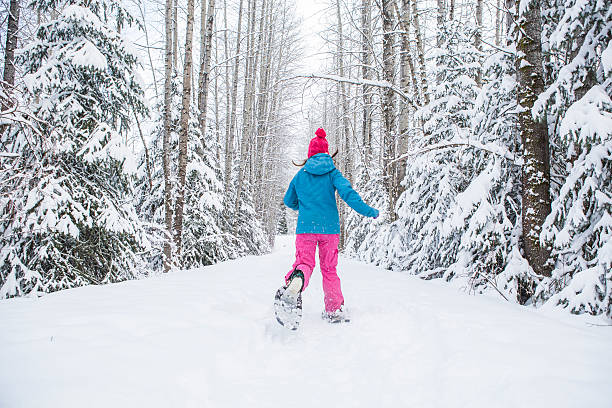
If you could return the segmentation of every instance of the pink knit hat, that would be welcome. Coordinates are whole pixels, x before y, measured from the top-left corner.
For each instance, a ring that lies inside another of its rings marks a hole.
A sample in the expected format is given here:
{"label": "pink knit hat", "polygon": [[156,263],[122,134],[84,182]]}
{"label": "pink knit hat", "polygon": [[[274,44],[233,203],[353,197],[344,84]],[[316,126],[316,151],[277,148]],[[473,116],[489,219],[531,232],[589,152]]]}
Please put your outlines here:
{"label": "pink knit hat", "polygon": [[321,153],[329,153],[328,147],[328,143],[326,139],[326,134],[323,128],[318,128],[315,133],[316,137],[312,138],[310,142],[308,152],[308,158],[316,154]]}

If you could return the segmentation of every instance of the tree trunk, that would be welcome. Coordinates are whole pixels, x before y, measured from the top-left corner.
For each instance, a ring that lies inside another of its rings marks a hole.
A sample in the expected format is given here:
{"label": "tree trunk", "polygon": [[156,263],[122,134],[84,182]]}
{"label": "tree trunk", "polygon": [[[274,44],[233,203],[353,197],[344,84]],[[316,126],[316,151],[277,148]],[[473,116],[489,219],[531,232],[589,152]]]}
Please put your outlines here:
{"label": "tree trunk", "polygon": [[15,51],[17,47],[17,36],[18,32],[20,8],[18,0],[10,0],[6,41],[3,81],[11,87],[14,86],[15,80]]}
{"label": "tree trunk", "polygon": [[237,184],[237,191],[235,203],[235,211],[238,212],[240,208],[241,198],[245,176],[248,164],[248,152],[251,141],[251,134],[252,110],[254,87],[254,76],[256,64],[254,46],[255,42],[253,37],[255,24],[255,6],[256,0],[249,0],[248,7],[247,50],[247,55],[245,75],[243,110],[243,117],[242,136],[240,146],[240,153],[239,168]]}
{"label": "tree trunk", "polygon": [[211,49],[214,23],[215,5],[215,0],[208,0],[208,5],[206,13],[204,11],[204,0],[202,0],[201,23],[202,23],[200,39],[201,41],[201,51],[200,62],[198,106],[199,110],[199,125],[201,133],[203,148],[206,144],[205,142],[206,136],[206,128],[208,93],[208,88],[210,77],[210,73]]}
{"label": "tree trunk", "polygon": [[524,164],[522,170],[522,216],[525,257],[536,273],[541,276],[550,276],[551,269],[547,262],[551,251],[540,242],[541,227],[551,210],[549,145],[546,121],[534,119],[531,110],[538,96],[544,91],[541,39],[540,0],[532,0],[528,9],[518,16],[518,33],[516,66],[518,79],[518,102],[521,108],[519,115],[519,125],[523,148]]}
{"label": "tree trunk", "polygon": [[225,173],[225,178],[224,182],[225,186],[225,191],[228,192],[230,187],[233,159],[233,149],[236,120],[236,104],[237,100],[238,78],[240,57],[241,39],[241,31],[243,8],[243,0],[240,0],[239,7],[236,49],[232,82],[230,119],[228,136],[226,142]]}
{"label": "tree trunk", "polygon": [[445,5],[445,0],[437,0],[437,6],[438,10],[437,17],[437,32],[436,45],[438,48],[441,47],[443,39],[442,34],[442,29],[445,22],[445,12],[446,14]]}
{"label": "tree trunk", "polygon": [[[384,88],[382,98],[383,130],[383,145],[381,150],[382,156],[383,176],[389,203],[388,212],[389,220],[393,221],[396,219],[392,197],[394,196],[393,175],[390,163],[394,156],[394,139],[393,134],[395,126],[394,92],[389,88]],[[383,80],[393,84],[394,80],[394,64],[393,45],[394,41],[393,34],[394,26],[392,8],[393,5],[392,0],[382,0],[382,5],[381,9],[383,29]]]}
{"label": "tree trunk", "polygon": [[179,44],[178,39],[178,0],[174,0],[173,7],[173,24],[172,28],[173,58],[173,69],[178,69]]}
{"label": "tree trunk", "polygon": [[[482,20],[483,0],[477,0],[476,7],[476,32],[474,38],[474,43],[475,47],[478,51],[482,51]],[[476,75],[476,82],[479,87],[482,85],[482,70],[480,61],[479,61],[477,70]]]}
{"label": "tree trunk", "polygon": [[[220,120],[219,113],[220,109],[219,86],[219,71],[217,68],[217,73],[214,77],[214,88],[215,110],[215,133],[216,137],[215,154],[216,160],[219,164],[221,159],[220,154],[221,139]],[[215,36],[215,61],[219,61],[218,51],[219,49],[217,36]],[[216,32],[217,21],[215,18],[214,24],[213,31]]]}
{"label": "tree trunk", "polygon": [[[409,30],[410,26],[410,7],[409,0],[402,0],[402,7],[400,20],[403,33],[401,35],[400,79],[400,85],[403,92],[409,94],[410,83],[412,78],[412,86],[416,93],[416,79],[414,75],[414,66],[412,60]],[[401,103],[399,121],[399,136],[397,156],[401,156],[408,151],[408,137],[410,128],[411,116],[411,106],[407,102],[402,100]],[[401,184],[405,176],[406,170],[406,163],[397,161],[394,165],[395,182],[395,193],[393,197],[393,205],[394,207],[404,190]],[[443,7],[443,1],[439,1],[438,5]],[[439,26],[445,22],[438,19]]]}
{"label": "tree trunk", "polygon": [[180,121],[178,169],[178,184],[174,215],[174,230],[175,244],[179,257],[181,253],[184,203],[188,147],[190,106],[191,102],[192,82],[192,61],[194,10],[194,0],[188,0],[185,51],[185,60],[183,70],[183,86],[182,103]]}
{"label": "tree trunk", "polygon": [[496,4],[496,8],[495,39],[495,45],[499,46],[501,42],[500,36],[503,31],[503,20],[501,16],[501,0],[497,0]]}
{"label": "tree trunk", "polygon": [[[264,203],[264,195],[265,189],[263,183],[263,179],[267,173],[265,172],[264,157],[265,148],[268,142],[267,134],[271,118],[269,113],[270,103],[270,92],[269,85],[272,72],[273,61],[272,58],[274,39],[272,25],[273,27],[272,8],[270,4],[266,17],[266,25],[263,24],[264,20],[262,17],[260,28],[260,37],[265,34],[266,40],[261,37],[259,43],[261,48],[262,58],[259,77],[260,82],[258,92],[259,96],[257,106],[255,151],[256,149],[255,162],[257,168],[255,177],[257,185],[256,194],[256,208],[262,208]],[[285,31],[285,23],[286,19],[282,17],[280,30],[281,36]],[[283,60],[283,49],[279,48],[279,60]]]}
{"label": "tree trunk", "polygon": [[[362,30],[362,75],[365,80],[370,79],[370,69],[372,49],[371,26],[371,0],[362,0],[362,14],[361,18]],[[364,165],[366,168],[370,165],[372,144],[372,122],[371,113],[372,97],[370,93],[370,87],[365,84],[362,87],[363,110],[362,119],[362,142],[364,147],[365,153],[363,157],[364,161]]]}
{"label": "tree trunk", "polygon": [[[340,93],[342,108],[342,127],[344,143],[344,147],[343,156],[345,177],[350,181],[352,181],[352,165],[350,145],[350,122],[349,115],[350,113],[347,92],[347,84],[344,82],[340,82]],[[340,0],[336,1],[338,32],[338,44],[337,42],[338,58],[339,74],[343,79],[345,76],[344,61],[344,47],[343,28],[340,4]]]}
{"label": "tree trunk", "polygon": [[[347,93],[347,84],[340,82],[340,95],[342,110],[341,109],[342,120],[341,124],[344,146],[342,159],[344,164],[343,172],[348,181],[352,183],[352,165],[350,143],[350,132],[349,105]],[[336,0],[336,4],[338,36],[337,48],[339,73],[340,77],[345,78],[344,59],[344,43],[342,17],[340,4],[340,0]],[[341,231],[339,244],[341,249],[344,249],[346,225],[346,205],[342,205],[340,209],[341,213],[340,218],[341,223],[340,227]]]}
{"label": "tree trunk", "polygon": [[164,113],[163,156],[164,192],[165,225],[167,230],[167,236],[164,245],[164,272],[168,272],[173,262],[171,241],[173,233],[172,223],[173,217],[171,203],[172,195],[171,190],[170,149],[172,113],[172,95],[171,88],[173,63],[173,25],[172,12],[173,0],[166,0],[165,31],[165,72],[164,95]]}
{"label": "tree trunk", "polygon": [[[233,147],[233,140],[230,144],[230,130],[231,112],[230,108],[231,104],[230,90],[231,86],[230,77],[228,31],[227,6],[227,0],[225,0],[223,9],[224,17],[224,58],[227,63],[224,63],[225,101],[225,126],[224,167],[224,187],[227,198],[229,182],[231,175],[231,166]],[[228,170],[228,161],[230,165]]]}
{"label": "tree trunk", "polygon": [[419,18],[416,0],[412,0],[412,19],[415,29],[415,34],[417,42],[417,46],[419,66],[419,72],[421,84],[421,89],[423,98],[423,102],[426,106],[429,102],[429,97],[425,66],[424,45],[420,28]]}

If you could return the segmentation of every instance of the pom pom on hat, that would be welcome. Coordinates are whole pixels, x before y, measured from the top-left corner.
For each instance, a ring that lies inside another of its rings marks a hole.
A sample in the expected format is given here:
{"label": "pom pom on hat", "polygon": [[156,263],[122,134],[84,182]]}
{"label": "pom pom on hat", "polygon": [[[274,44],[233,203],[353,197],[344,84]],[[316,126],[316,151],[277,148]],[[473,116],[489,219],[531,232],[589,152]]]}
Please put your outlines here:
{"label": "pom pom on hat", "polygon": [[326,134],[323,128],[318,128],[315,132],[316,137],[312,138],[309,145],[308,154],[308,158],[316,154],[321,153],[329,153],[328,147],[328,143],[326,139]]}

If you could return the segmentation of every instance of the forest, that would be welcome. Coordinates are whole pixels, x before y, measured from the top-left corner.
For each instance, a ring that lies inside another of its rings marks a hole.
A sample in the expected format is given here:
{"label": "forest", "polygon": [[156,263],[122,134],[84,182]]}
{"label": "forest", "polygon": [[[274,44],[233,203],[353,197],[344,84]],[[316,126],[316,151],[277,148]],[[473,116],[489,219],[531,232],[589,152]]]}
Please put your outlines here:
{"label": "forest", "polygon": [[341,249],[345,255],[395,271],[455,283],[471,293],[485,293],[526,306],[554,305],[576,314],[612,315],[612,6],[601,0],[210,0],[2,0],[0,42],[4,59],[0,98],[0,298],[35,296],[79,286],[125,281],[269,252],[277,234],[290,234],[293,216],[281,201],[296,168],[291,162],[305,159],[307,143],[318,127],[326,129],[337,166],[367,202],[382,212],[374,222],[351,211],[340,201]]}

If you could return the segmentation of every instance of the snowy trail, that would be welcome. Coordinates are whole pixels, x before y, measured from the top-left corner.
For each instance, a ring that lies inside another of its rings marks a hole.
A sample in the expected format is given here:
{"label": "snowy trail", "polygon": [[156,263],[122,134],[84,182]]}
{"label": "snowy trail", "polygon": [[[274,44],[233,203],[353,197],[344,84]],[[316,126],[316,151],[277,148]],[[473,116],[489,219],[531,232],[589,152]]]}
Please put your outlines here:
{"label": "snowy trail", "polygon": [[244,258],[201,269],[112,285],[81,288],[52,294],[39,299],[16,299],[0,302],[0,407],[334,407],[520,407],[612,407],[612,328],[587,326],[583,318],[528,309],[483,296],[471,296],[439,282],[427,282],[341,258],[339,268],[352,323],[333,326],[319,319],[323,304],[320,274],[317,267],[304,298],[304,318],[298,332],[288,332],[275,322],[272,311],[272,298],[293,258],[293,237],[281,237],[272,255]]}

